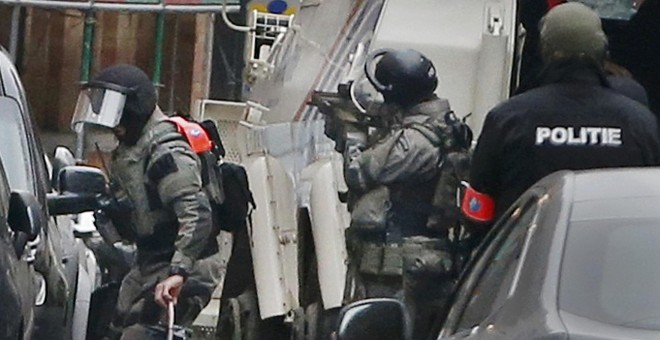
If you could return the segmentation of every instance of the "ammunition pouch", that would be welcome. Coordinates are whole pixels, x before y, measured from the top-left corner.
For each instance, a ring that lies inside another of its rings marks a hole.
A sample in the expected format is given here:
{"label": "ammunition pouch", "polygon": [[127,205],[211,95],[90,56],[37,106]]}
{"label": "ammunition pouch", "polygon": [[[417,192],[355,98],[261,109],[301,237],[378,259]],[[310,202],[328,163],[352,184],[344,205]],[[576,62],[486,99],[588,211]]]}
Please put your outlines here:
{"label": "ammunition pouch", "polygon": [[351,222],[350,227],[358,230],[367,231],[383,231],[387,228],[388,214],[392,205],[390,199],[390,190],[385,186],[380,186],[366,193],[357,199],[353,205],[351,211]]}
{"label": "ammunition pouch", "polygon": [[407,276],[415,280],[425,280],[437,278],[454,277],[455,272],[452,249],[448,240],[432,238],[422,236],[406,237],[401,244],[383,243],[368,241],[363,241],[359,248],[359,256],[358,269],[360,273],[373,275],[392,276]]}
{"label": "ammunition pouch", "polygon": [[397,244],[380,244],[368,242],[368,243],[363,244],[359,265],[359,272],[365,274],[388,276],[401,276],[403,273],[403,254],[401,246]]}
{"label": "ammunition pouch", "polygon": [[448,239],[438,239],[421,236],[414,236],[416,237],[405,238],[403,245],[403,265],[406,275],[410,275],[417,278],[433,278],[450,277],[454,275],[453,253],[450,245]]}

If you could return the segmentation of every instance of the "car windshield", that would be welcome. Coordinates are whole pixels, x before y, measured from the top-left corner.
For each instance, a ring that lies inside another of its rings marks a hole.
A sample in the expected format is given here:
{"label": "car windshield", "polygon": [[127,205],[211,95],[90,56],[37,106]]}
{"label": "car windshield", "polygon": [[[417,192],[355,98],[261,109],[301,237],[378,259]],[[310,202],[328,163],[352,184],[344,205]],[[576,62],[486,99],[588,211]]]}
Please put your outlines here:
{"label": "car windshield", "polygon": [[624,327],[644,329],[660,330],[660,235],[660,220],[629,219],[627,220],[603,220],[572,222],[569,227],[568,237],[562,262],[559,295],[559,306],[561,310],[596,321]]}
{"label": "car windshield", "polygon": [[30,170],[28,162],[30,155],[27,149],[28,142],[26,138],[25,129],[21,116],[19,107],[13,99],[5,97],[0,97],[0,121],[3,121],[0,125],[0,158],[4,164],[7,176],[10,186],[13,190],[17,189],[32,192]]}
{"label": "car windshield", "polygon": [[573,0],[582,3],[594,9],[602,19],[623,20],[630,20],[632,16],[636,13],[636,8],[634,0]]}

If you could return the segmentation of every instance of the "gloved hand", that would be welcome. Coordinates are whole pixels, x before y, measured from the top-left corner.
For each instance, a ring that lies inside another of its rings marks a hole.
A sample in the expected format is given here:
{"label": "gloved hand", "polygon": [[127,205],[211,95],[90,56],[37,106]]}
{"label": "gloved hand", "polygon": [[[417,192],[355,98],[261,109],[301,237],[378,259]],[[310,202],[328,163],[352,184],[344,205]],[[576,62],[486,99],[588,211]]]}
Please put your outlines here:
{"label": "gloved hand", "polygon": [[366,131],[362,128],[352,123],[345,121],[343,121],[335,116],[327,115],[325,118],[324,134],[335,142],[335,150],[342,153],[346,150],[348,140],[354,141],[358,140],[362,143],[366,143]]}
{"label": "gloved hand", "polygon": [[112,245],[116,243],[121,241],[121,237],[114,225],[112,221],[103,210],[95,210],[94,213],[94,223],[97,230],[107,244]]}
{"label": "gloved hand", "polygon": [[358,157],[367,147],[367,137],[365,132],[359,131],[347,131],[344,140],[344,159],[348,164],[354,159]]}

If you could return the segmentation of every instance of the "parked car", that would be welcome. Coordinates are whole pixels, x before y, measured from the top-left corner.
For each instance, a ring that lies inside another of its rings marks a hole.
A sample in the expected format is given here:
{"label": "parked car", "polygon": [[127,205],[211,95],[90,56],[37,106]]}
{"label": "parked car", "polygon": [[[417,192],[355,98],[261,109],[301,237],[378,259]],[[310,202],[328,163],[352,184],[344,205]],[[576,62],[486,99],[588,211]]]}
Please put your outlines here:
{"label": "parked car", "polygon": [[[489,233],[484,242],[460,279],[447,316],[438,335],[432,334],[433,338],[446,339],[660,339],[660,268],[657,264],[660,255],[660,169],[632,169],[594,170],[580,172],[562,171],[546,177],[523,194]],[[365,308],[363,303],[361,319],[365,319]],[[387,320],[380,314],[375,319]]]}
{"label": "parked car", "polygon": [[0,129],[0,158],[4,163],[9,186],[13,190],[29,192],[35,197],[44,216],[52,215],[52,218],[44,218],[41,233],[41,241],[37,247],[34,267],[38,289],[45,293],[44,298],[38,301],[35,310],[35,322],[34,337],[40,339],[85,339],[87,310],[76,308],[76,301],[89,304],[93,282],[89,282],[97,268],[93,268],[94,261],[89,258],[94,256],[74,235],[76,216],[66,214],[68,211],[61,211],[59,216],[54,216],[55,212],[49,210],[50,201],[57,200],[59,195],[55,193],[51,184],[54,177],[50,170],[57,172],[65,166],[74,164],[58,158],[55,168],[47,167],[47,160],[30,113],[28,102],[19,76],[6,51],[0,47],[0,98],[3,102]]}
{"label": "parked car", "polygon": [[[35,273],[32,263],[34,254],[30,251],[29,241],[36,241],[39,236],[43,218],[45,219],[36,199],[32,194],[25,192],[11,192],[5,173],[3,165],[0,161],[0,299],[2,306],[0,313],[0,339],[29,339],[32,335],[34,320],[32,307],[37,299],[38,292],[35,286]],[[0,98],[0,108],[5,106],[4,98]]]}

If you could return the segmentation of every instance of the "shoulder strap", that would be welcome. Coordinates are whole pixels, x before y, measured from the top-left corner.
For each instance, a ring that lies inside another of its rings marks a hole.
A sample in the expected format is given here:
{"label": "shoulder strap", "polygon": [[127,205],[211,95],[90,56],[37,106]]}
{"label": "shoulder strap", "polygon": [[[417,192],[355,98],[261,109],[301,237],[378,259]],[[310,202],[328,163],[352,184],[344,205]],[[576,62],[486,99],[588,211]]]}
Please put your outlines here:
{"label": "shoulder strap", "polygon": [[419,132],[432,144],[437,147],[442,151],[445,151],[446,147],[445,139],[448,138],[444,132],[440,122],[436,119],[432,117],[428,117],[424,122],[420,123],[416,122],[405,125],[404,127],[408,128],[413,129]]}
{"label": "shoulder strap", "polygon": [[415,130],[419,132],[436,147],[443,147],[443,140],[436,131],[436,130],[422,123],[413,123],[407,126],[407,127]]}

